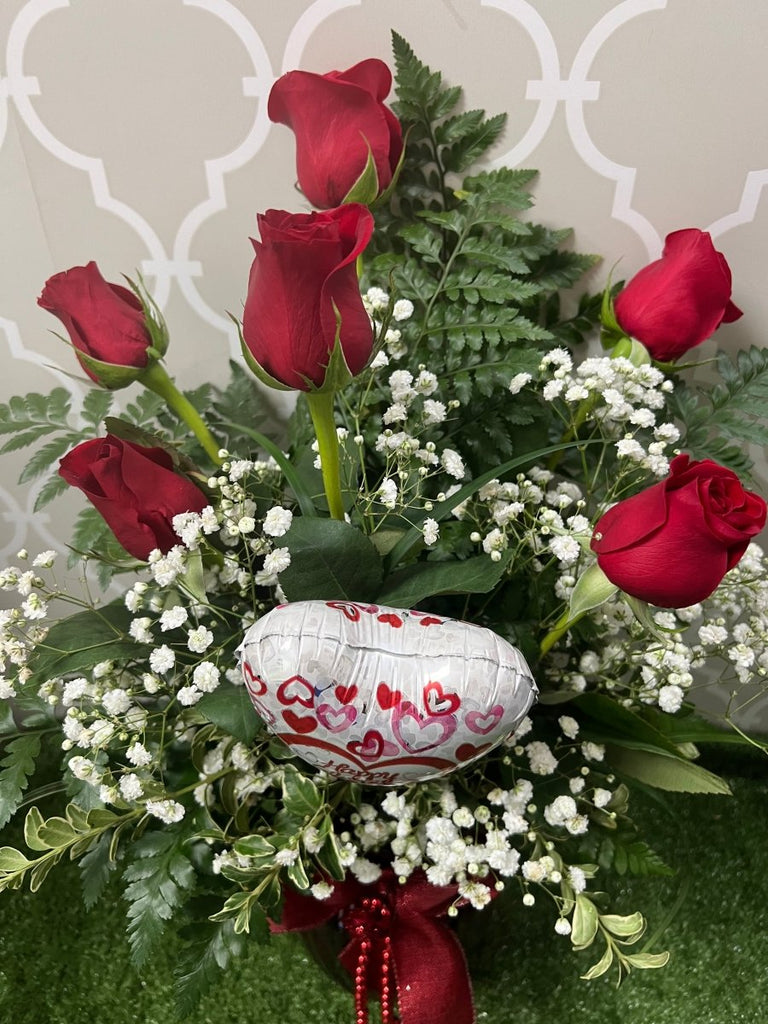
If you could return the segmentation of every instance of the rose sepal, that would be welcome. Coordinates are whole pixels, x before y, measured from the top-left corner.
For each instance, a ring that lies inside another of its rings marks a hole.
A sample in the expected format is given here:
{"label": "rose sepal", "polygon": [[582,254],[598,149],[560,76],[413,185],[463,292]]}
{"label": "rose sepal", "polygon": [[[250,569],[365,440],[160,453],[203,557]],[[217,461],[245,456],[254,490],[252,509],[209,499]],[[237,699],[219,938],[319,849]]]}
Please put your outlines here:
{"label": "rose sepal", "polygon": [[145,366],[140,367],[103,362],[87,354],[71,345],[78,359],[85,369],[91,372],[96,380],[90,380],[91,385],[95,383],[109,390],[118,390],[124,388],[137,381],[156,360],[148,357],[154,349],[147,348],[148,361]]}
{"label": "rose sepal", "polygon": [[384,191],[380,194],[372,205],[374,207],[385,204],[391,197],[396,187],[404,165],[408,136],[412,128],[408,127],[403,138],[403,147],[400,156],[396,165],[392,172],[392,176],[390,182]]}
{"label": "rose sepal", "polygon": [[588,612],[599,606],[612,597],[620,589],[611,582],[596,561],[584,571],[577,581],[572,592],[568,609],[544,638],[539,646],[541,655],[546,654],[559,639]]}
{"label": "rose sepal", "polygon": [[599,319],[602,326],[600,338],[603,349],[610,350],[614,349],[618,342],[629,337],[620,325],[615,315],[613,289],[611,280],[612,272],[608,276],[605,288],[603,292]]}
{"label": "rose sepal", "polygon": [[313,393],[323,393],[340,391],[350,383],[354,376],[349,368],[345,358],[340,340],[341,320],[340,314],[334,303],[334,310],[337,322],[337,327],[335,341],[325,371],[325,376],[322,384],[318,387],[306,378],[308,386],[307,390]]}
{"label": "rose sepal", "polygon": [[636,367],[651,364],[653,360],[645,346],[634,338],[625,335],[614,344],[610,351],[610,358],[626,358]]}
{"label": "rose sepal", "polygon": [[297,389],[292,388],[273,377],[258,363],[248,348],[244,340],[241,326],[235,318],[231,317],[237,326],[242,356],[249,369],[257,378],[262,383],[266,386],[281,391],[292,391]]}
{"label": "rose sepal", "polygon": [[358,203],[370,207],[376,200],[379,194],[379,178],[370,145],[366,140],[368,154],[365,167],[342,200],[341,205],[352,203]]}
{"label": "rose sepal", "polygon": [[569,606],[569,625],[588,612],[599,606],[615,594],[619,588],[610,581],[598,564],[596,561],[581,574],[572,591]]}
{"label": "rose sepal", "polygon": [[138,273],[138,284],[126,275],[122,275],[141,304],[145,319],[145,324],[152,342],[151,347],[147,349],[148,355],[156,359],[161,359],[167,351],[169,342],[169,332],[163,316],[156,302],[145,286],[142,276]]}

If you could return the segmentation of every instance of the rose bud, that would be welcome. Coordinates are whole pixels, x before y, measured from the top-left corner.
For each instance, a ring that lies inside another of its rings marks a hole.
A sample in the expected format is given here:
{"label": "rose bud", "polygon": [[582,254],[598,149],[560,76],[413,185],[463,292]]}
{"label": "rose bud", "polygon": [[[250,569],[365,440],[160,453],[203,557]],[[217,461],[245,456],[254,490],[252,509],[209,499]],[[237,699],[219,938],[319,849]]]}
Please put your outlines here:
{"label": "rose bud", "polygon": [[80,364],[91,379],[108,389],[118,389],[133,383],[148,367],[163,355],[167,347],[167,332],[158,312],[148,299],[146,304],[128,288],[105,281],[95,262],[91,261],[86,266],[73,268],[55,275],[47,281],[38,300],[39,305],[59,318],[66,328]]}
{"label": "rose bud", "polygon": [[671,362],[710,337],[723,322],[733,322],[743,314],[731,300],[731,273],[724,256],[714,248],[710,234],[691,227],[667,235],[661,258],[640,270],[621,291],[615,301],[615,316],[620,326],[627,334],[643,343],[654,360]]}
{"label": "rose bud", "polygon": [[[372,352],[373,332],[359,289],[355,262],[372,235],[373,217],[365,206],[350,204],[320,213],[294,214],[273,209],[258,217],[261,241],[252,241],[257,255],[251,269],[243,320],[243,355],[254,373],[271,386],[308,391],[314,388],[336,389],[364,368]],[[337,337],[344,367],[334,358],[333,373],[328,372],[332,354],[337,348]]]}
{"label": "rose bud", "polygon": [[716,589],[726,573],[738,563],[752,538],[762,530],[766,520],[766,503],[760,496],[745,489],[734,472],[710,460],[692,461],[686,453],[672,459],[668,478],[611,507],[597,522],[591,544],[600,567],[611,582],[629,595],[661,607],[686,607],[705,599]]}
{"label": "rose bud", "polygon": [[268,118],[293,129],[296,139],[298,180],[301,190],[313,205],[320,208],[330,208],[352,200],[371,204],[390,184],[404,150],[400,122],[383,102],[391,89],[392,77],[389,68],[379,59],[367,59],[342,72],[334,71],[324,75],[294,70],[280,77],[271,90],[268,105]]}
{"label": "rose bud", "polygon": [[165,553],[181,542],[172,525],[173,516],[185,512],[199,512],[209,503],[206,495],[190,480],[174,470],[172,456],[162,448],[141,446],[109,435],[81,443],[61,459],[59,473],[71,485],[80,489],[103,517],[121,545],[135,558],[146,561],[151,551],[156,548]]}

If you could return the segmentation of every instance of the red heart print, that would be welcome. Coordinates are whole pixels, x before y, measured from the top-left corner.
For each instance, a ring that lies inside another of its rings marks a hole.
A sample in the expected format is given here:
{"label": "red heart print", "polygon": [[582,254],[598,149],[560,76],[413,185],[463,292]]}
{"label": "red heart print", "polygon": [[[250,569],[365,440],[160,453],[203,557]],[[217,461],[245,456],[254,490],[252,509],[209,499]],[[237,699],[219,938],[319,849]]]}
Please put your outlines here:
{"label": "red heart print", "polygon": [[443,620],[428,615],[423,617],[419,621],[419,626],[429,626],[435,624],[441,624]]}
{"label": "red heart print", "polygon": [[277,690],[277,698],[282,705],[290,705],[298,703],[307,708],[312,708],[314,701],[314,687],[300,675],[295,675],[282,682]]}
{"label": "red heart print", "polygon": [[453,713],[460,707],[461,701],[457,693],[444,691],[442,685],[439,681],[429,681],[423,689],[423,697],[424,705],[428,713],[434,715],[440,715]]}
{"label": "red heart print", "polygon": [[250,694],[254,697],[258,697],[266,693],[267,689],[266,683],[259,676],[254,673],[247,662],[243,661],[242,665],[243,677]]}
{"label": "red heart print", "polygon": [[469,743],[463,743],[456,750],[456,758],[462,762],[468,761],[479,756],[493,745],[489,744],[484,744],[476,746]]}
{"label": "red heart print", "polygon": [[454,716],[422,716],[416,706],[408,701],[404,701],[394,712],[392,722],[394,735],[403,748],[412,753],[421,753],[440,746],[450,739],[456,729],[457,721]]}
{"label": "red heart print", "polygon": [[386,624],[390,625],[395,628],[399,628],[403,626],[403,621],[401,617],[393,613],[385,613],[377,616],[377,621]]}
{"label": "red heart print", "polygon": [[345,705],[351,703],[357,695],[358,691],[358,688],[356,684],[352,684],[347,687],[340,685],[335,687],[334,693],[337,699],[340,703]]}
{"label": "red heart print", "polygon": [[317,717],[322,725],[329,731],[333,733],[337,733],[345,731],[349,726],[353,724],[357,717],[357,711],[355,707],[348,705],[338,708],[334,708],[331,704],[324,703],[319,706],[316,711]]}
{"label": "red heart print", "polygon": [[469,711],[466,716],[465,723],[468,729],[473,732],[480,735],[486,735],[493,731],[502,717],[504,711],[503,706],[498,704],[491,707],[487,712],[473,711]]}
{"label": "red heart print", "polygon": [[282,712],[283,718],[287,725],[296,733],[303,735],[313,732],[317,727],[317,721],[312,715],[306,716],[298,715],[290,709]]}
{"label": "red heart print", "polygon": [[392,756],[398,753],[398,748],[383,737],[377,730],[368,730],[361,741],[352,741],[346,745],[350,752],[367,761],[374,761],[383,756]]}
{"label": "red heart print", "polygon": [[326,602],[326,606],[335,610],[340,610],[349,620],[355,622],[360,620],[360,610],[355,604],[339,601],[331,601]]}
{"label": "red heart print", "polygon": [[383,710],[388,710],[398,705],[402,702],[402,693],[398,690],[392,690],[385,682],[381,682],[377,688],[377,699],[380,706]]}

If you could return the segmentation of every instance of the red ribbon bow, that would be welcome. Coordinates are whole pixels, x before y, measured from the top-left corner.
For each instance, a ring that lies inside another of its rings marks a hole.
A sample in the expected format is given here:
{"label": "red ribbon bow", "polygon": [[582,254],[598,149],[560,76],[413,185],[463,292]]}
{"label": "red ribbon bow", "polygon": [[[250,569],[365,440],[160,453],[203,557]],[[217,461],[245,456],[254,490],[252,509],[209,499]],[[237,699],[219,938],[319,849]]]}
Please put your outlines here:
{"label": "red ribbon bow", "polygon": [[402,885],[391,871],[385,871],[377,882],[365,885],[351,878],[335,884],[331,896],[322,901],[286,888],[281,923],[273,925],[274,932],[312,930],[335,918],[339,919],[350,938],[338,959],[355,980],[356,1024],[366,1024],[368,990],[378,991],[380,997],[382,1024],[389,1024],[395,1019],[391,1015],[391,979],[394,983],[401,1024],[475,1024],[475,1015],[469,976],[460,942],[446,924],[438,920],[456,900],[457,886],[438,887],[430,884],[423,872],[417,871]]}

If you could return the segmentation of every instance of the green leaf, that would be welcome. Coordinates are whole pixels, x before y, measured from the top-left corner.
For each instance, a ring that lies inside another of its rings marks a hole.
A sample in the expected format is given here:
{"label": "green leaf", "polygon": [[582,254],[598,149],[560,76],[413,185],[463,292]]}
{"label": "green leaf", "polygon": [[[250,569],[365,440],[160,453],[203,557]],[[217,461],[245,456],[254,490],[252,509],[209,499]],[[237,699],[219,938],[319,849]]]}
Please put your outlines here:
{"label": "green leaf", "polygon": [[282,540],[291,555],[291,563],[280,575],[280,584],[289,601],[308,600],[348,600],[371,601],[380,587],[382,576],[381,559],[376,549],[360,531],[345,522],[329,519],[294,517],[292,525]]}
{"label": "green leaf", "polygon": [[282,793],[285,810],[299,821],[313,817],[322,805],[323,799],[317,787],[310,777],[301,774],[293,765],[287,764],[284,769],[283,776]]}
{"label": "green leaf", "polygon": [[43,642],[38,643],[30,655],[28,665],[32,672],[30,683],[32,688],[50,679],[84,671],[103,661],[113,659],[129,663],[131,659],[142,657],[147,648],[134,642],[127,634],[131,616],[121,600],[97,609],[90,609],[54,623]]}
{"label": "green leaf", "polygon": [[310,882],[300,857],[287,867],[286,873],[289,879],[298,890],[307,890],[310,886]]}
{"label": "green leaf", "polygon": [[593,902],[586,896],[580,893],[576,897],[572,922],[571,941],[575,948],[584,949],[592,943],[597,933],[599,919],[597,910]]}
{"label": "green leaf", "polygon": [[69,484],[60,475],[56,474],[48,479],[39,491],[36,497],[33,510],[37,512],[44,508],[57,496],[67,490]]}
{"label": "green leaf", "polygon": [[277,848],[263,836],[256,834],[239,838],[235,844],[235,851],[239,854],[251,857],[265,859],[269,859],[273,858]]}
{"label": "green leaf", "polygon": [[588,970],[585,974],[581,975],[581,980],[592,980],[605,974],[612,965],[614,956],[612,946],[608,945],[601,959]]}
{"label": "green leaf", "polygon": [[113,403],[113,394],[109,391],[94,387],[88,391],[83,402],[82,411],[83,419],[92,426],[95,430],[99,430]]}
{"label": "green leaf", "polygon": [[599,920],[603,927],[614,936],[625,942],[630,943],[637,941],[644,932],[646,925],[643,916],[639,911],[629,915],[601,914]]}
{"label": "green leaf", "polygon": [[233,920],[213,923],[209,921],[195,922],[194,929],[196,940],[181,956],[176,981],[176,1006],[179,1019],[187,1020],[201,999],[213,986],[234,959],[245,954],[249,940],[243,936],[235,933]]}
{"label": "green leaf", "polygon": [[38,831],[44,820],[41,813],[37,807],[34,806],[29,809],[25,819],[24,828],[25,844],[32,850],[40,852],[47,850],[48,846],[40,841],[38,837]]}
{"label": "green leaf", "polygon": [[486,593],[494,589],[506,572],[509,559],[493,562],[489,556],[478,556],[461,561],[439,562],[420,562],[405,568],[389,577],[377,597],[379,603],[406,609],[412,608],[427,597],[445,593]]}
{"label": "green leaf", "polygon": [[658,954],[646,953],[626,954],[622,957],[632,966],[641,969],[654,969],[666,966],[670,958],[670,953],[667,951]]}
{"label": "green leaf", "polygon": [[21,735],[9,741],[6,747],[6,755],[0,763],[0,828],[9,822],[15,813],[23,799],[24,792],[35,769],[36,760],[40,752],[41,742],[38,733],[30,733]]}
{"label": "green leaf", "polygon": [[308,517],[315,517],[317,513],[311,495],[303,485],[291,462],[276,444],[263,434],[243,425],[227,419],[221,419],[219,424],[237,431],[247,437],[253,440],[270,455],[274,458],[281,470],[289,486],[296,496],[303,516]]}
{"label": "green leaf", "polygon": [[583,715],[597,724],[601,742],[632,740],[678,757],[680,752],[676,744],[649,721],[637,713],[622,706],[609,696],[598,693],[585,693],[574,698],[574,703]]}
{"label": "green leaf", "polygon": [[37,838],[50,849],[57,849],[66,847],[74,841],[77,835],[71,824],[64,818],[55,816],[42,822],[39,826],[37,832]]}
{"label": "green leaf", "polygon": [[79,859],[79,864],[83,897],[86,908],[91,909],[98,901],[105,889],[112,873],[115,869],[116,865],[110,854],[112,835],[108,832],[100,836],[91,849]]}
{"label": "green leaf", "polygon": [[157,946],[165,931],[168,922],[184,901],[185,895],[195,884],[195,870],[184,851],[186,835],[178,829],[169,829],[162,832],[149,832],[132,844],[131,853],[134,858],[125,871],[124,877],[128,883],[124,894],[130,905],[128,912],[129,923],[128,930],[133,959],[137,966],[142,966]]}
{"label": "green leaf", "polygon": [[610,745],[607,749],[607,760],[616,771],[627,775],[655,788],[675,792],[706,793],[720,795],[731,795],[731,790],[725,781],[716,775],[692,763],[660,750],[635,749]]}
{"label": "green leaf", "polygon": [[222,682],[213,692],[205,694],[195,707],[206,719],[245,744],[250,744],[261,729],[261,721],[254,709],[245,686],[237,686],[228,682]]}
{"label": "green leaf", "polygon": [[0,847],[0,873],[12,873],[24,869],[30,862],[22,852],[8,846]]}

